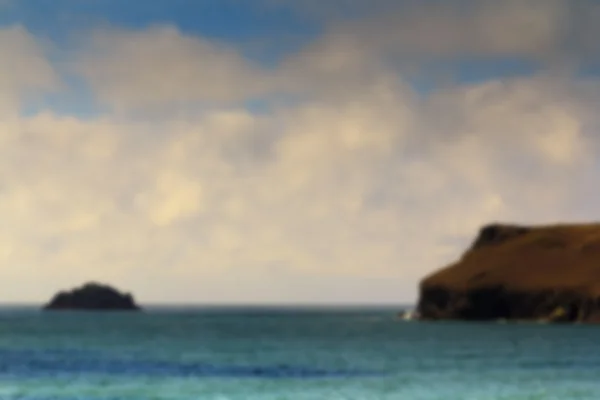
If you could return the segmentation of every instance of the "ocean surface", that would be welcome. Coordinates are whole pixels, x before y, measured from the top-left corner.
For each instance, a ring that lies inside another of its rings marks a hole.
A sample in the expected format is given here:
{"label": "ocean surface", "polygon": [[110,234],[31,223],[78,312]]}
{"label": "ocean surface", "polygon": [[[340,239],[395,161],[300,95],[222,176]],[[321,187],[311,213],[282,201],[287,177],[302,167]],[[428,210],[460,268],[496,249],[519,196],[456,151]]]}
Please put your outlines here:
{"label": "ocean surface", "polygon": [[150,309],[142,313],[92,313],[76,312],[44,313],[31,308],[5,308],[0,310],[0,400],[230,400],[341,399],[458,400],[554,400],[600,399],[600,327],[579,325],[565,326],[526,324],[423,323],[397,320],[395,316],[397,309]]}

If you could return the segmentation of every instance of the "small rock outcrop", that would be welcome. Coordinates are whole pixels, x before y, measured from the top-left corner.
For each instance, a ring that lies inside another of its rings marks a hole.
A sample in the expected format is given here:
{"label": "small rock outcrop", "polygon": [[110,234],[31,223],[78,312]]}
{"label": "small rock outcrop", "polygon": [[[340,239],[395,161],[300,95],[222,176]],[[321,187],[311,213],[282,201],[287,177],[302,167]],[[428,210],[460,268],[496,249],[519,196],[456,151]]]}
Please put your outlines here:
{"label": "small rock outcrop", "polygon": [[600,322],[600,224],[581,224],[541,226],[525,226],[501,224],[491,224],[482,228],[471,246],[458,261],[425,278],[420,285],[420,295],[417,309],[420,319],[431,320],[447,319],[454,320],[530,320],[544,322]]}
{"label": "small rock outcrop", "polygon": [[110,286],[93,282],[90,282],[78,288],[73,289],[70,291],[62,291],[56,294],[43,308],[46,310],[127,310],[129,311],[140,310],[140,308],[135,302],[132,295],[128,293],[122,293]]}

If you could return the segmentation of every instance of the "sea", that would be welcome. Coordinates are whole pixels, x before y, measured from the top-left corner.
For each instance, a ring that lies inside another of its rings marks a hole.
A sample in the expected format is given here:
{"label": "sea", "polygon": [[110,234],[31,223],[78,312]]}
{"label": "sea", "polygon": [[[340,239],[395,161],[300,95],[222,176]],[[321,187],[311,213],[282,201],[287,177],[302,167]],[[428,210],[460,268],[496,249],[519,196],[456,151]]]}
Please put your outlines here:
{"label": "sea", "polygon": [[113,312],[42,312],[32,307],[5,307],[0,310],[0,400],[324,400],[563,400],[600,400],[600,326],[564,325],[433,322],[405,321],[397,318],[398,308],[324,308],[154,307],[139,313]]}

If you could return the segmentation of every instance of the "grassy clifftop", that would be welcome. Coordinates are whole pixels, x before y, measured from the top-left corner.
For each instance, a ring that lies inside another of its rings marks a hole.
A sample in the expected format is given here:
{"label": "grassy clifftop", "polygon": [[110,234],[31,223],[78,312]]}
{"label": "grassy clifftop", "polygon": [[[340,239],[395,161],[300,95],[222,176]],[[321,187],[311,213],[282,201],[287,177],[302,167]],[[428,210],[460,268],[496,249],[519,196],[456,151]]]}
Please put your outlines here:
{"label": "grassy clifftop", "polygon": [[597,319],[600,315],[600,224],[564,224],[548,226],[524,226],[500,224],[493,224],[482,228],[472,245],[457,262],[427,277],[421,282],[419,306],[419,312],[424,319],[558,319],[584,321]]}

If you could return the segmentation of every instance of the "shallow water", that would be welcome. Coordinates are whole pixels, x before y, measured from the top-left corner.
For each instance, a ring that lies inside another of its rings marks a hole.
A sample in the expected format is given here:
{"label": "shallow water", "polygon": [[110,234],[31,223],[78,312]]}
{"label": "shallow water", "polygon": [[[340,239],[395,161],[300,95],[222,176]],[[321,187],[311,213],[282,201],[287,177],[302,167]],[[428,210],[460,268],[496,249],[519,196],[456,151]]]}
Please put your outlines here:
{"label": "shallow water", "polygon": [[43,313],[33,309],[5,309],[0,312],[0,400],[134,400],[243,399],[247,400],[324,399],[413,399],[418,400],[445,399],[475,400],[510,399],[600,399],[600,327],[575,325],[571,326],[403,322],[395,318],[395,310],[203,309],[157,309],[135,314],[121,313]]}

